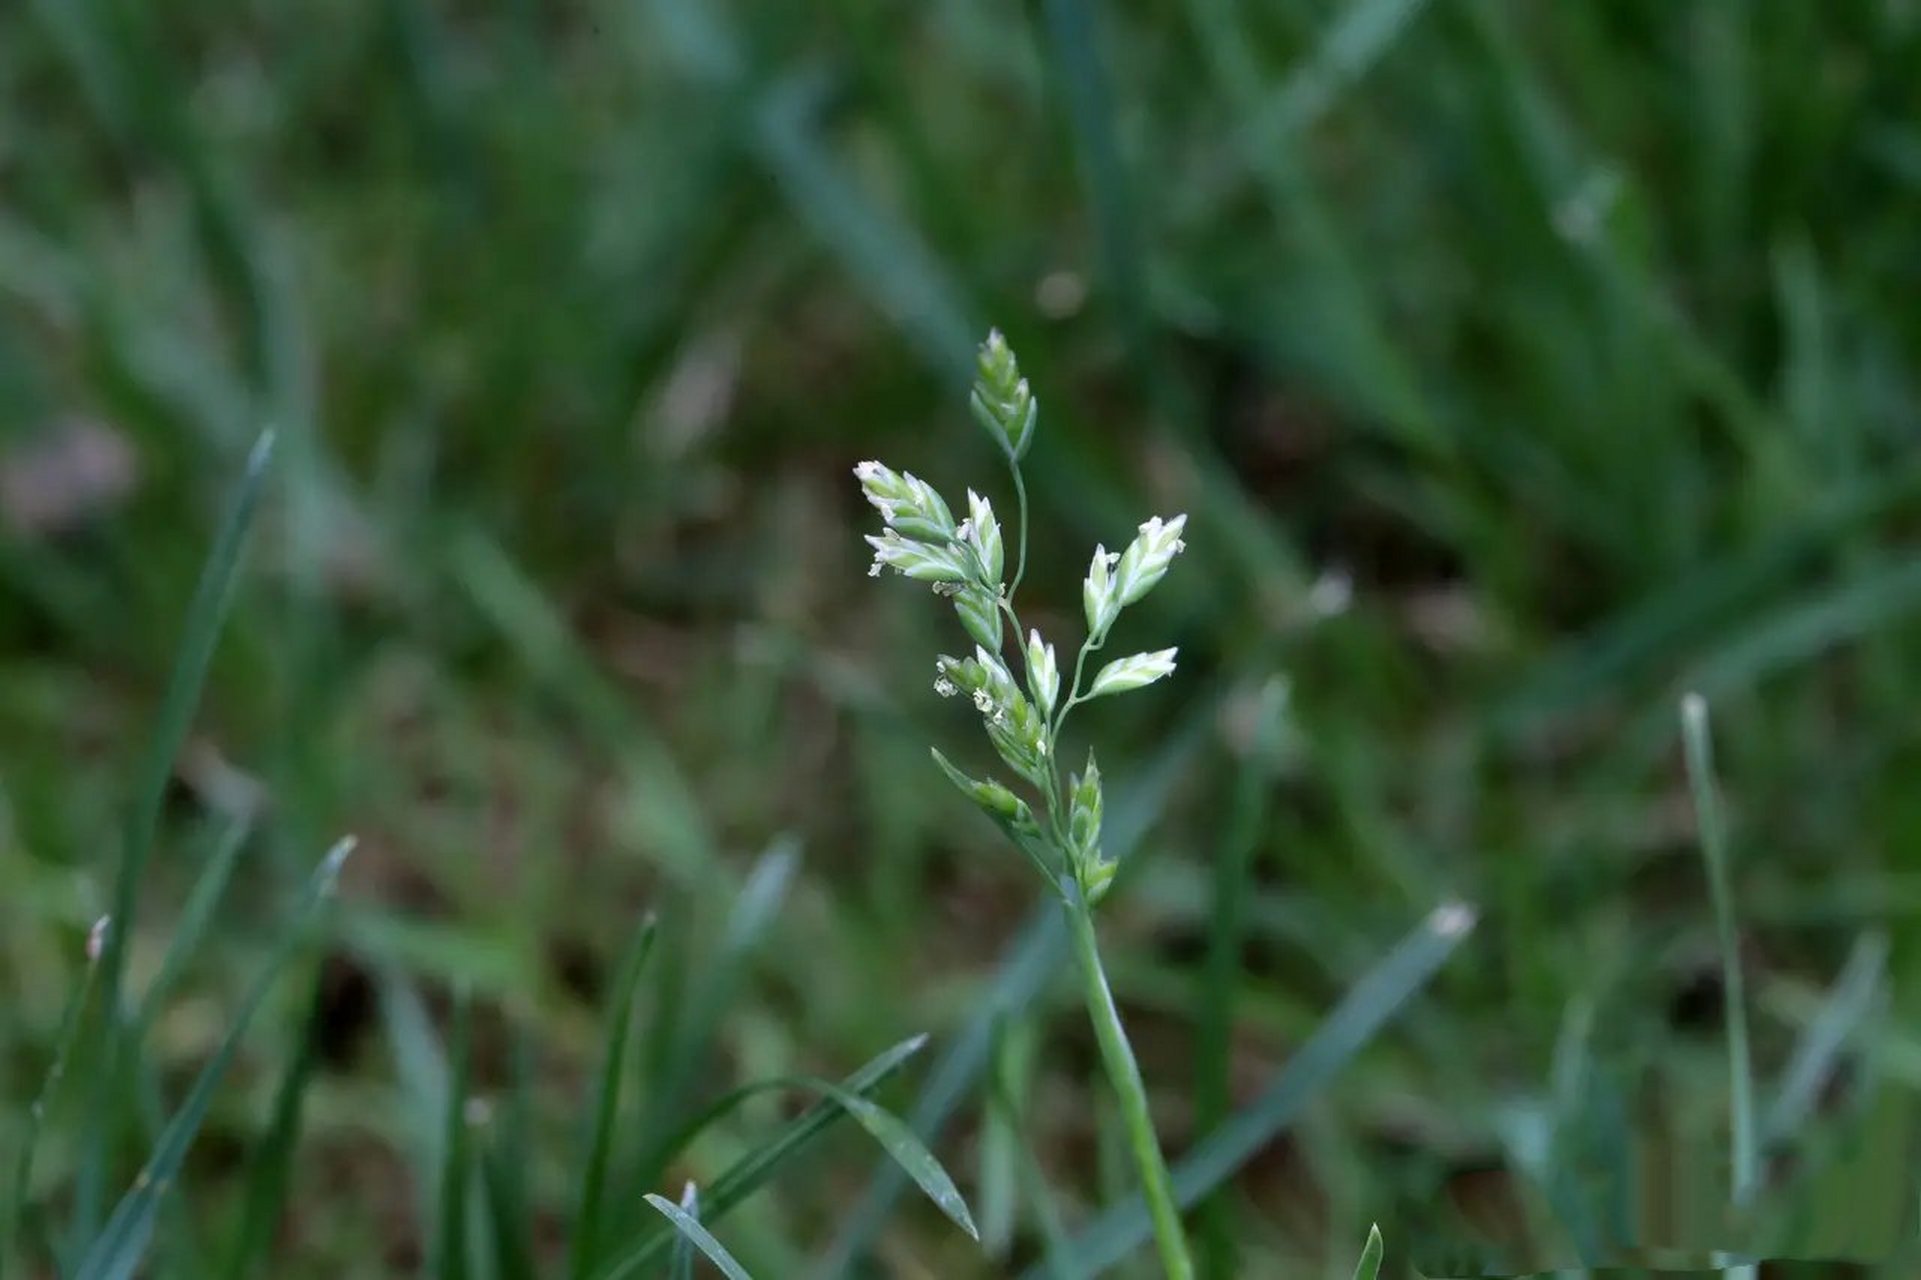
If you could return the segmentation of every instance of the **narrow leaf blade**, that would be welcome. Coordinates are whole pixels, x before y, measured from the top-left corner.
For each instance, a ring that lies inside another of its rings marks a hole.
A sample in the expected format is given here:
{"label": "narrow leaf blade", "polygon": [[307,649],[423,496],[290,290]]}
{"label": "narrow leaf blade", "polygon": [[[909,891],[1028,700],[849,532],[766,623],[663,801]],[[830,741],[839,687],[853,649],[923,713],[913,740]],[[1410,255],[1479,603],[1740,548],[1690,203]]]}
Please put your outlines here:
{"label": "narrow leaf blade", "polygon": [[648,1193],[644,1199],[670,1221],[683,1238],[692,1242],[731,1280],[751,1280],[751,1276],[717,1239],[703,1227],[699,1221],[666,1198],[654,1193]]}
{"label": "narrow leaf blade", "polygon": [[980,1234],[964,1201],[952,1179],[934,1156],[905,1123],[871,1100],[826,1081],[813,1081],[813,1086],[848,1111],[940,1209],[977,1242]]}
{"label": "narrow leaf blade", "polygon": [[[1006,953],[992,983],[977,1003],[976,1012],[931,1070],[908,1121],[923,1138],[935,1136],[974,1089],[989,1060],[999,1020],[1022,1011],[1060,967],[1066,948],[1065,925],[1058,907],[1050,902],[1035,909]],[[1123,862],[1156,818],[1208,734],[1219,706],[1218,695],[1199,699],[1192,714],[1130,786],[1113,788],[1116,800],[1107,813],[1105,841],[1107,854]],[[882,1228],[907,1179],[890,1160],[877,1169],[861,1202],[847,1217],[815,1272],[822,1277],[846,1277]]]}
{"label": "narrow leaf blade", "polygon": [[249,815],[235,818],[221,834],[191,890],[154,979],[141,997],[136,1025],[142,1028],[150,1027],[202,937],[223,894],[253,826]]}
{"label": "narrow leaf blade", "polygon": [[335,845],[310,880],[293,922],[258,977],[224,1038],[163,1131],[148,1162],[88,1250],[75,1274],[75,1280],[126,1280],[135,1274],[150,1243],[159,1206],[204,1120],[214,1092],[235,1055],[244,1034],[280,972],[303,941],[309,925],[326,901],[354,842],[350,837]]}
{"label": "narrow leaf blade", "polygon": [[1377,1224],[1371,1226],[1365,1246],[1354,1272],[1354,1280],[1377,1280],[1384,1255],[1384,1244]]}
{"label": "narrow leaf blade", "polygon": [[[677,1237],[670,1268],[670,1280],[694,1280],[694,1247],[690,1238],[683,1234]],[[698,1221],[700,1215],[698,1190],[691,1180],[684,1189],[680,1207],[693,1220]]]}
{"label": "narrow leaf blade", "polygon": [[277,1086],[270,1124],[256,1151],[246,1176],[247,1192],[240,1223],[235,1232],[226,1270],[227,1280],[240,1280],[254,1273],[257,1258],[266,1250],[284,1204],[294,1151],[298,1143],[302,1104],[319,1060],[319,1026],[327,998],[325,975],[316,973],[308,1003],[307,1021],[297,1050]]}
{"label": "narrow leaf blade", "polygon": [[[1182,1208],[1190,1208],[1233,1175],[1298,1116],[1307,1103],[1383,1028],[1394,1013],[1429,981],[1475,925],[1474,910],[1461,902],[1439,906],[1356,984],[1263,1093],[1195,1147],[1172,1171],[1176,1197]],[[1054,1267],[1029,1269],[1027,1280],[1053,1275],[1078,1278],[1100,1275],[1150,1238],[1151,1226],[1145,1204],[1138,1195],[1102,1214],[1075,1242],[1067,1257]]]}
{"label": "narrow leaf blade", "polygon": [[449,1074],[442,1121],[434,1259],[429,1271],[444,1280],[466,1280],[467,1266],[471,1134],[466,1112],[471,1070],[471,994],[463,991],[457,996],[449,1042]]}
{"label": "narrow leaf blade", "polygon": [[[824,1101],[790,1122],[771,1142],[741,1158],[709,1186],[702,1200],[705,1221],[715,1222],[767,1182],[775,1173],[848,1112],[833,1101]],[[640,1274],[668,1248],[671,1232],[643,1233],[619,1250],[595,1275],[598,1280],[624,1280]],[[887,1050],[841,1081],[841,1088],[856,1093],[870,1092],[898,1070],[926,1044],[926,1036],[916,1036]]]}
{"label": "narrow leaf blade", "polygon": [[1764,1151],[1792,1139],[1815,1111],[1822,1088],[1831,1079],[1846,1050],[1874,1008],[1881,993],[1889,951],[1887,936],[1872,932],[1858,939],[1844,968],[1796,1044],[1778,1091],[1760,1123],[1760,1141]]}
{"label": "narrow leaf blade", "polygon": [[90,961],[69,995],[62,1012],[49,1065],[28,1114],[27,1125],[16,1160],[4,1218],[0,1216],[0,1274],[19,1242],[31,1192],[32,1172],[46,1113],[53,1103],[85,1021],[83,1016],[96,985],[99,966]]}
{"label": "narrow leaf blade", "polygon": [[[123,1024],[122,988],[131,929],[124,924],[135,919],[142,876],[155,841],[175,761],[189,731],[237,581],[241,557],[273,452],[274,436],[270,429],[257,438],[205,563],[187,611],[180,643],[152,735],[137,771],[134,795],[114,876],[112,921],[100,962],[103,1015],[98,1021],[99,1050],[94,1056],[91,1091],[95,1113],[108,1114],[116,1071],[115,1049]],[[74,1228],[76,1241],[92,1238],[98,1207],[110,1124],[100,1123],[90,1130],[75,1196]]]}
{"label": "narrow leaf blade", "polygon": [[584,1280],[595,1259],[599,1233],[599,1219],[619,1106],[620,1086],[638,984],[657,937],[657,921],[651,915],[645,918],[627,951],[618,974],[603,1039],[602,1066],[596,1090],[587,1150],[576,1199],[570,1273],[574,1280]]}

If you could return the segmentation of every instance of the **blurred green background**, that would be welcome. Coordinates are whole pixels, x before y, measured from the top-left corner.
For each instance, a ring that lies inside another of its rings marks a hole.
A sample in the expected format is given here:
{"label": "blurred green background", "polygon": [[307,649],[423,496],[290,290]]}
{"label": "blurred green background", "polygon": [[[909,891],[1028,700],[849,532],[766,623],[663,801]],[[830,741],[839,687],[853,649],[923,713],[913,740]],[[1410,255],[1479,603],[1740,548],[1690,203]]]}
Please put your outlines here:
{"label": "blurred green background", "polygon": [[[1694,688],[1714,705],[1764,1108],[1823,1034],[1825,1069],[1771,1143],[1770,1238],[1785,1251],[1873,1256],[1912,1234],[1921,1054],[1898,979],[1915,967],[1921,825],[1921,7],[1913,3],[1093,0],[764,3],[567,0],[22,0],[0,11],[0,1147],[10,1149],[109,881],[132,783],[222,500],[260,426],[278,427],[279,457],[207,700],[178,769],[133,948],[134,982],[148,979],[196,874],[236,817],[251,820],[232,895],[150,1037],[159,1086],[172,1097],[212,1047],[297,878],[341,831],[361,836],[312,1021],[294,983],[250,1035],[168,1229],[219,1233],[282,1065],[310,1033],[319,1061],[271,1275],[402,1275],[417,1264],[436,1025],[457,985],[477,999],[476,1088],[533,1080],[536,1206],[560,1201],[611,966],[643,910],[660,913],[668,977],[638,1053],[671,1096],[793,1070],[838,1075],[917,1030],[950,1047],[981,1008],[1036,896],[1030,874],[937,778],[925,745],[977,760],[969,714],[931,695],[932,656],[962,637],[923,592],[868,580],[853,463],[869,456],[1012,506],[996,456],[964,409],[973,343],[999,324],[1041,397],[1028,615],[1071,644],[1087,553],[1153,513],[1189,512],[1189,555],[1124,629],[1183,652],[1179,677],[1082,720],[1148,825],[1103,931],[1165,1133],[1175,1150],[1270,1079],[1352,982],[1441,901],[1465,897],[1483,922],[1440,977],[1244,1170],[1204,1225],[1215,1275],[1344,1275],[1370,1219],[1431,1266],[1570,1261],[1578,1248],[1726,1244],[1727,1091],[1716,940],[1676,738],[1675,700]],[[1038,1248],[1037,1169],[1070,1229],[1127,1185],[1086,1027],[1065,974],[1003,1022],[989,1063],[936,1145],[990,1225],[986,1260],[918,1202],[858,1230],[875,1276],[1004,1275]],[[722,1234],[761,1275],[798,1276],[857,1220],[874,1157],[855,1134],[741,1210]],[[697,1178],[792,1108],[766,1097],[671,1170]],[[727,951],[742,884],[792,870],[764,937]],[[54,1114],[39,1181],[55,1207],[73,1165]]]}

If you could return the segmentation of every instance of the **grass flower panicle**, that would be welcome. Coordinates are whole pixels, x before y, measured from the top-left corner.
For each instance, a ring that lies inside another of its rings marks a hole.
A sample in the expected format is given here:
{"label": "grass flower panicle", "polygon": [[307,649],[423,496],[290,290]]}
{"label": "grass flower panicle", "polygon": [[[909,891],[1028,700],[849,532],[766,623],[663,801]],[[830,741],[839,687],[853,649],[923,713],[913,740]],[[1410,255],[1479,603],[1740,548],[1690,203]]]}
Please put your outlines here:
{"label": "grass flower panicle", "polygon": [[[1184,548],[1185,515],[1149,518],[1120,553],[1096,546],[1081,590],[1088,631],[1064,688],[1054,645],[1020,623],[1013,599],[1026,570],[1026,495],[1020,464],[1034,437],[1039,407],[1007,341],[996,330],[981,344],[969,407],[1006,457],[1019,505],[1018,548],[1013,581],[1006,583],[1003,533],[988,498],[967,489],[967,517],[957,524],[936,490],[917,478],[873,460],[860,463],[854,473],[887,527],[866,539],[876,549],[872,575],[890,567],[950,598],[976,649],[969,658],[939,657],[934,690],[943,697],[968,696],[979,712],[990,742],[1003,763],[1034,790],[1035,805],[995,778],[975,779],[934,750],[936,765],[1029,859],[1069,916],[1090,1013],[1147,1199],[1164,1270],[1180,1280],[1193,1274],[1167,1169],[1152,1123],[1144,1086],[1100,960],[1091,912],[1112,887],[1117,864],[1101,852],[1102,778],[1091,751],[1084,770],[1062,779],[1057,762],[1060,736],[1070,712],[1081,702],[1146,687],[1175,671],[1175,649],[1140,652],[1108,662],[1084,684],[1088,658],[1101,649],[1123,610],[1148,595]],[[1011,624],[1024,668],[1024,689],[1001,656],[1006,624]]]}

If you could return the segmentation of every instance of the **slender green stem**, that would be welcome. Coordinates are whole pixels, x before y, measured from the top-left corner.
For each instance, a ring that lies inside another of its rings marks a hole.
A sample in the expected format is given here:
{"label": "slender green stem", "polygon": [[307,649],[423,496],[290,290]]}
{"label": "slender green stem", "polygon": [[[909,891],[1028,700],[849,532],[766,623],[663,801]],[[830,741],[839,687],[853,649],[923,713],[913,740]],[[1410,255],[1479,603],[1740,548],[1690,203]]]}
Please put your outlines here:
{"label": "slender green stem", "polygon": [[83,1023],[83,1017],[98,974],[98,965],[89,959],[83,976],[76,982],[66,1002],[54,1040],[53,1056],[39,1091],[29,1109],[25,1133],[17,1157],[4,1220],[0,1222],[0,1275],[6,1271],[8,1258],[17,1248],[24,1256],[23,1228],[30,1194],[37,1147],[47,1111],[53,1103]]}
{"label": "slender green stem", "polygon": [[1008,619],[1015,632],[1015,639],[1017,646],[1024,646],[1025,638],[1021,623],[1010,596],[1003,596],[1000,600],[1000,609]]}
{"label": "slender green stem", "polygon": [[1139,1068],[1111,993],[1099,953],[1093,920],[1088,906],[1077,885],[1063,884],[1064,907],[1084,984],[1089,1013],[1107,1074],[1119,1101],[1127,1137],[1148,1206],[1162,1265],[1169,1280],[1193,1280],[1194,1272],[1166,1162],[1160,1150]]}
{"label": "slender green stem", "polygon": [[1011,598],[1023,581],[1027,563],[1028,527],[1028,502],[1022,471],[1019,463],[1010,457],[1009,464],[1016,493],[1019,524],[1017,539],[1017,557],[1015,574],[1006,594]]}
{"label": "slender green stem", "polygon": [[1089,655],[1098,652],[1105,644],[1106,634],[1090,636],[1077,655],[1073,677],[1068,687],[1068,695],[1062,702],[1049,729],[1050,740],[1057,740],[1069,713],[1076,705],[1087,700],[1080,694],[1085,664]]}
{"label": "slender green stem", "polygon": [[1689,694],[1682,702],[1683,741],[1721,952],[1728,1041],[1733,1135],[1732,1202],[1738,1207],[1746,1204],[1758,1186],[1760,1169],[1744,987],[1730,883],[1727,830],[1716,782],[1706,702],[1697,694]]}
{"label": "slender green stem", "polygon": [[[1236,1004],[1239,993],[1247,896],[1268,790],[1260,764],[1251,758],[1241,765],[1233,789],[1228,830],[1215,858],[1214,900],[1198,1044],[1199,1069],[1195,1093],[1197,1132],[1212,1133],[1229,1115],[1229,1062]],[[1200,1245],[1206,1274],[1220,1280],[1233,1274],[1232,1210],[1226,1196],[1216,1196],[1202,1204],[1200,1214]]]}

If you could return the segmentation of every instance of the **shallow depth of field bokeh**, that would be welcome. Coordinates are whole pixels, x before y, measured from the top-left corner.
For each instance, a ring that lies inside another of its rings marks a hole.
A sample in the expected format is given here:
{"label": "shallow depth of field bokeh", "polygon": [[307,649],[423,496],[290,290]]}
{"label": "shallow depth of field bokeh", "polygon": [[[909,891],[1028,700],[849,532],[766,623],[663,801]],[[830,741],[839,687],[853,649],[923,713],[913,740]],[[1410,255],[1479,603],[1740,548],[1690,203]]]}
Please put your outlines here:
{"label": "shallow depth of field bokeh", "polygon": [[[934,772],[926,747],[982,758],[970,713],[932,695],[933,655],[963,638],[923,591],[868,580],[854,464],[867,456],[1012,503],[965,399],[973,342],[1002,326],[1040,396],[1029,620],[1076,635],[1086,557],[1149,513],[1189,512],[1188,553],[1131,625],[1183,655],[1175,679],[1082,715],[1111,779],[1130,778],[1146,831],[1101,928],[1170,1150],[1262,1091],[1354,981],[1443,901],[1479,907],[1477,932],[1195,1221],[1214,1276],[1343,1276],[1373,1219],[1402,1263],[1539,1265],[1648,1246],[1876,1257],[1915,1234],[1916,920],[1921,894],[1921,8],[1895,0],[1846,5],[1470,0],[837,3],[37,0],[0,9],[0,1145],[13,1151],[110,876],[194,581],[254,434],[272,423],[279,449],[205,702],[177,768],[132,944],[131,984],[149,981],[198,872],[236,818],[252,819],[232,888],[148,1034],[155,1085],[173,1100],[217,1041],[303,875],[337,834],[359,835],[312,1011],[298,964],[252,1028],[161,1226],[223,1259],[286,1062],[315,1055],[286,1202],[257,1275],[406,1275],[425,1253],[452,993],[472,993],[475,1098],[524,1098],[537,1249],[554,1254],[616,957],[648,909],[663,933],[637,1014],[632,1106],[644,1125],[765,1075],[840,1075],[917,1031],[934,1039],[882,1099],[906,1114],[986,1003],[1038,897],[1030,872]],[[1008,1275],[1131,1185],[1085,1020],[1066,972],[1008,1014],[933,1145],[985,1220],[985,1255],[911,1195],[877,1213],[873,1145],[837,1132],[717,1229],[760,1276],[855,1251],[870,1276]],[[1713,707],[1770,1176],[1754,1222],[1727,1215],[1728,1091],[1719,955],[1674,713],[1687,689]],[[768,1093],[675,1159],[656,1190],[711,1176],[806,1100]],[[35,1195],[58,1242],[87,1101],[70,1088],[50,1112]],[[112,1189],[137,1166],[141,1106],[123,1097]],[[739,948],[744,888],[773,913]]]}

